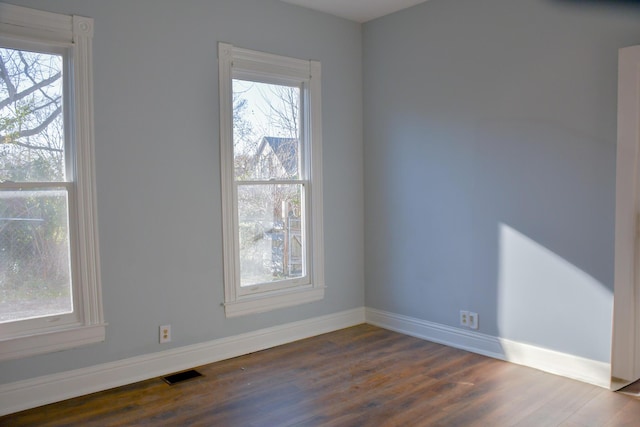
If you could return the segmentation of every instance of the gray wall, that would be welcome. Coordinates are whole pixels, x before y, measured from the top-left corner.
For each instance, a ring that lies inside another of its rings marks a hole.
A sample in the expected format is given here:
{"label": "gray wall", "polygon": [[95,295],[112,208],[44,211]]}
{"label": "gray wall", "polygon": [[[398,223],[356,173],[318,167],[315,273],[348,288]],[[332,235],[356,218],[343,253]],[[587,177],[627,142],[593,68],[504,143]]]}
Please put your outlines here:
{"label": "gray wall", "polygon": [[[77,349],[0,364],[0,384],[202,342],[254,330],[364,306],[362,106],[361,25],[273,0],[56,0],[8,0],[16,4],[61,13],[89,16],[95,19],[94,54],[96,154],[97,189],[104,310],[108,325],[106,342]],[[321,61],[323,76],[324,186],[325,190],[326,297],[324,301],[254,316],[226,319],[220,304],[223,300],[219,145],[217,41],[225,41],[241,47]],[[172,324],[173,343],[158,345],[158,324]]]}
{"label": "gray wall", "polygon": [[419,6],[364,25],[365,218],[366,306],[457,327],[459,309],[479,312],[480,332],[606,362],[610,359],[614,242],[617,61],[617,49],[640,43],[640,8],[636,2],[537,0],[431,0]]}

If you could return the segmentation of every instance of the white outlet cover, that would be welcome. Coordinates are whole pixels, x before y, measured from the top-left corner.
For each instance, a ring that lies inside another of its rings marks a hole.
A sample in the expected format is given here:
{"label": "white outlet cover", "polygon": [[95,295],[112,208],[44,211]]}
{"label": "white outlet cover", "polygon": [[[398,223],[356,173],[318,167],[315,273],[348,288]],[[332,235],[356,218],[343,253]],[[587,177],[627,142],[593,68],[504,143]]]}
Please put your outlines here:
{"label": "white outlet cover", "polygon": [[159,342],[162,343],[166,343],[171,341],[171,325],[163,325],[159,327]]}
{"label": "white outlet cover", "polygon": [[472,329],[478,329],[478,322],[479,324],[478,314],[473,312],[470,312],[468,318],[468,326]]}
{"label": "white outlet cover", "polygon": [[469,312],[461,310],[460,313],[460,325],[463,326],[469,326]]}

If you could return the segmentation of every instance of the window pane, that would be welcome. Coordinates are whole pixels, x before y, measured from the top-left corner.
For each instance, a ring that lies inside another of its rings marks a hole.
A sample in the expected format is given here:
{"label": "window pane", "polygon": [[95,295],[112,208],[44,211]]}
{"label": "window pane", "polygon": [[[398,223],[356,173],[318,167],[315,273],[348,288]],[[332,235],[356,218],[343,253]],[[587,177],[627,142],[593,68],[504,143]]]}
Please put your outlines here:
{"label": "window pane", "polygon": [[233,139],[235,179],[242,180],[298,179],[300,171],[300,143],[299,139],[300,113],[300,88],[233,79]]}
{"label": "window pane", "polygon": [[63,93],[63,58],[59,55],[0,48],[0,182],[7,181],[20,182],[65,181],[64,136],[62,107]]}
{"label": "window pane", "polygon": [[51,190],[19,191],[0,191],[0,322],[13,321],[72,312],[68,223],[67,222],[67,194],[65,189]]}
{"label": "window pane", "polygon": [[304,187],[300,184],[288,185],[242,185],[238,187],[238,213],[240,266],[241,286],[249,286],[262,283],[301,277],[305,275],[304,246],[304,214],[301,209]]}

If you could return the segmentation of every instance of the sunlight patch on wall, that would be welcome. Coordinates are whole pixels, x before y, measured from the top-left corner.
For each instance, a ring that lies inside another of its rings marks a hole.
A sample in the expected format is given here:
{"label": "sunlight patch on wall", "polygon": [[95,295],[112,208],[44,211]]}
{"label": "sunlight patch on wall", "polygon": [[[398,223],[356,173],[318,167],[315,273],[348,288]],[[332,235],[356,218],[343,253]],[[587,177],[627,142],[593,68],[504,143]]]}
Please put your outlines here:
{"label": "sunlight patch on wall", "polygon": [[500,249],[498,271],[498,311],[497,324],[501,337],[573,354],[581,354],[597,360],[609,361],[610,342],[593,342],[610,336],[613,296],[611,291],[589,274],[527,236],[507,225],[499,224],[499,239]]}

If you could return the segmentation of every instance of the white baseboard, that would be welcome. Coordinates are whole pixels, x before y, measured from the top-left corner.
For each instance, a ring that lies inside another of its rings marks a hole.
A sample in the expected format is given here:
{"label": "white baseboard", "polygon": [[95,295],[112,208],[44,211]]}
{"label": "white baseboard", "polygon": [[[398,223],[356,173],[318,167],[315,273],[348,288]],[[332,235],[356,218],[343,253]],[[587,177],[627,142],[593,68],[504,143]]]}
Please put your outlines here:
{"label": "white baseboard", "polygon": [[588,359],[535,346],[471,331],[465,330],[383,311],[366,308],[366,319],[367,323],[412,336],[514,363],[610,389],[611,379],[611,372],[609,363]]}
{"label": "white baseboard", "polygon": [[365,308],[358,308],[352,310],[300,321],[199,344],[173,349],[85,368],[7,384],[0,385],[0,416],[39,406],[140,381],[262,350],[306,338],[364,323],[365,319]]}

